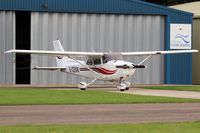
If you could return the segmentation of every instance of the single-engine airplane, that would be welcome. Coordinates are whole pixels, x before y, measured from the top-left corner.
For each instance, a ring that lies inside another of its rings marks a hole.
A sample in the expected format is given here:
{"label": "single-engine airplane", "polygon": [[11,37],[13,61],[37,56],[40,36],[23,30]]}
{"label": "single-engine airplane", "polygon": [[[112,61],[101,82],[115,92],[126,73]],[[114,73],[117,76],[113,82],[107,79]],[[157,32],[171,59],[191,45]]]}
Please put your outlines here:
{"label": "single-engine airplane", "polygon": [[[41,67],[37,66],[32,69],[37,70],[59,70],[62,72],[74,74],[80,76],[87,77],[93,79],[90,83],[82,82],[79,83],[78,86],[81,90],[85,90],[88,86],[97,80],[101,80],[106,81],[115,82],[118,84],[117,87],[120,91],[128,90],[131,84],[127,80],[132,77],[136,69],[144,68],[147,66],[142,65],[143,63],[153,55],[169,54],[186,53],[198,52],[198,50],[181,50],[161,51],[157,51],[135,52],[127,52],[115,53],[109,52],[111,53],[93,52],[82,52],[64,51],[64,50],[59,40],[55,40],[53,41],[54,51],[32,50],[11,50],[4,52],[7,53],[15,53],[28,54],[32,54],[51,55],[56,56],[56,60],[57,66],[53,67]],[[124,60],[122,59],[126,56],[145,56],[143,60],[140,63],[136,64]],[[85,61],[78,60],[77,57],[87,57],[87,60]]]}

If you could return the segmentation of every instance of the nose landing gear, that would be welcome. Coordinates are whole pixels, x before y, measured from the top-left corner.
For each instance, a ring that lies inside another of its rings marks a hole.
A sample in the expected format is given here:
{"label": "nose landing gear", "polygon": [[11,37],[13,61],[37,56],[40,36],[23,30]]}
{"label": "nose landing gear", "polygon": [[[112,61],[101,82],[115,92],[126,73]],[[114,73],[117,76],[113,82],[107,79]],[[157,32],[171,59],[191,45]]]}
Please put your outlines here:
{"label": "nose landing gear", "polygon": [[131,86],[130,82],[126,81],[122,82],[117,86],[117,90],[118,89],[121,91],[129,90],[130,84]]}
{"label": "nose landing gear", "polygon": [[117,87],[117,89],[119,89],[121,91],[125,91],[126,89],[126,85],[124,83],[120,83]]}
{"label": "nose landing gear", "polygon": [[129,90],[131,83],[127,81],[125,81],[124,84],[126,85],[126,89],[124,90]]}

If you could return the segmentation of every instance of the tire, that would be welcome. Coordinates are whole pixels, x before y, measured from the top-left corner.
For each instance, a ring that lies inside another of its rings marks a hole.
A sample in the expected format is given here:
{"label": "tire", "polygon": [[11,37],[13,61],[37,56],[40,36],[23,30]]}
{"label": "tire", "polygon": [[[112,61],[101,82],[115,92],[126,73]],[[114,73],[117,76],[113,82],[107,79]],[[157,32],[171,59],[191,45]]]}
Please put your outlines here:
{"label": "tire", "polygon": [[129,86],[128,88],[127,86],[125,90],[129,90]]}
{"label": "tire", "polygon": [[80,88],[80,90],[85,91],[87,89],[85,88]]}
{"label": "tire", "polygon": [[117,88],[118,90],[123,91],[126,89],[126,85],[122,83],[118,85]]}

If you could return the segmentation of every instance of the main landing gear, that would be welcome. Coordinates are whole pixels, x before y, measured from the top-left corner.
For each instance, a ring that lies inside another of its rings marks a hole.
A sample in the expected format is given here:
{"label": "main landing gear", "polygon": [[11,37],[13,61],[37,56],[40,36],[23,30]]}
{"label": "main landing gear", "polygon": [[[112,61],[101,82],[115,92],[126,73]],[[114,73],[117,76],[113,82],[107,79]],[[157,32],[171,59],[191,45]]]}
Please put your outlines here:
{"label": "main landing gear", "polygon": [[89,83],[88,84],[85,82],[81,82],[78,84],[78,88],[81,90],[86,90],[89,85],[96,81],[96,79],[93,80]]}
{"label": "main landing gear", "polygon": [[85,82],[81,82],[78,84],[78,88],[81,90],[86,90],[87,87],[87,83]]}

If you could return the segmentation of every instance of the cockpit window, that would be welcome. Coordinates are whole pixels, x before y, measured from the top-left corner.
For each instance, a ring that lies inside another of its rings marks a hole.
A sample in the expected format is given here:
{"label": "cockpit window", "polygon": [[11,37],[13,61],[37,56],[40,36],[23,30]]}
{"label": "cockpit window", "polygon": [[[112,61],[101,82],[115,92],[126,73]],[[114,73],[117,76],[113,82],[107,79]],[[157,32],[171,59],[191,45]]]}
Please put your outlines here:
{"label": "cockpit window", "polygon": [[88,65],[93,65],[93,58],[89,58],[86,63]]}
{"label": "cockpit window", "polygon": [[88,59],[86,63],[88,65],[97,65],[101,64],[101,57],[97,57],[93,58],[95,57],[92,57],[88,58]]}
{"label": "cockpit window", "polygon": [[101,58],[95,58],[94,61],[94,65],[98,65],[101,64]]}
{"label": "cockpit window", "polygon": [[87,65],[98,65],[104,63],[102,64],[108,63],[106,62],[113,60],[111,61],[116,60],[123,60],[123,58],[121,54],[119,53],[107,53],[105,54],[101,57],[89,57],[87,61],[86,62]]}
{"label": "cockpit window", "polygon": [[108,61],[106,57],[105,56],[101,57],[103,58],[103,64],[107,63]]}

